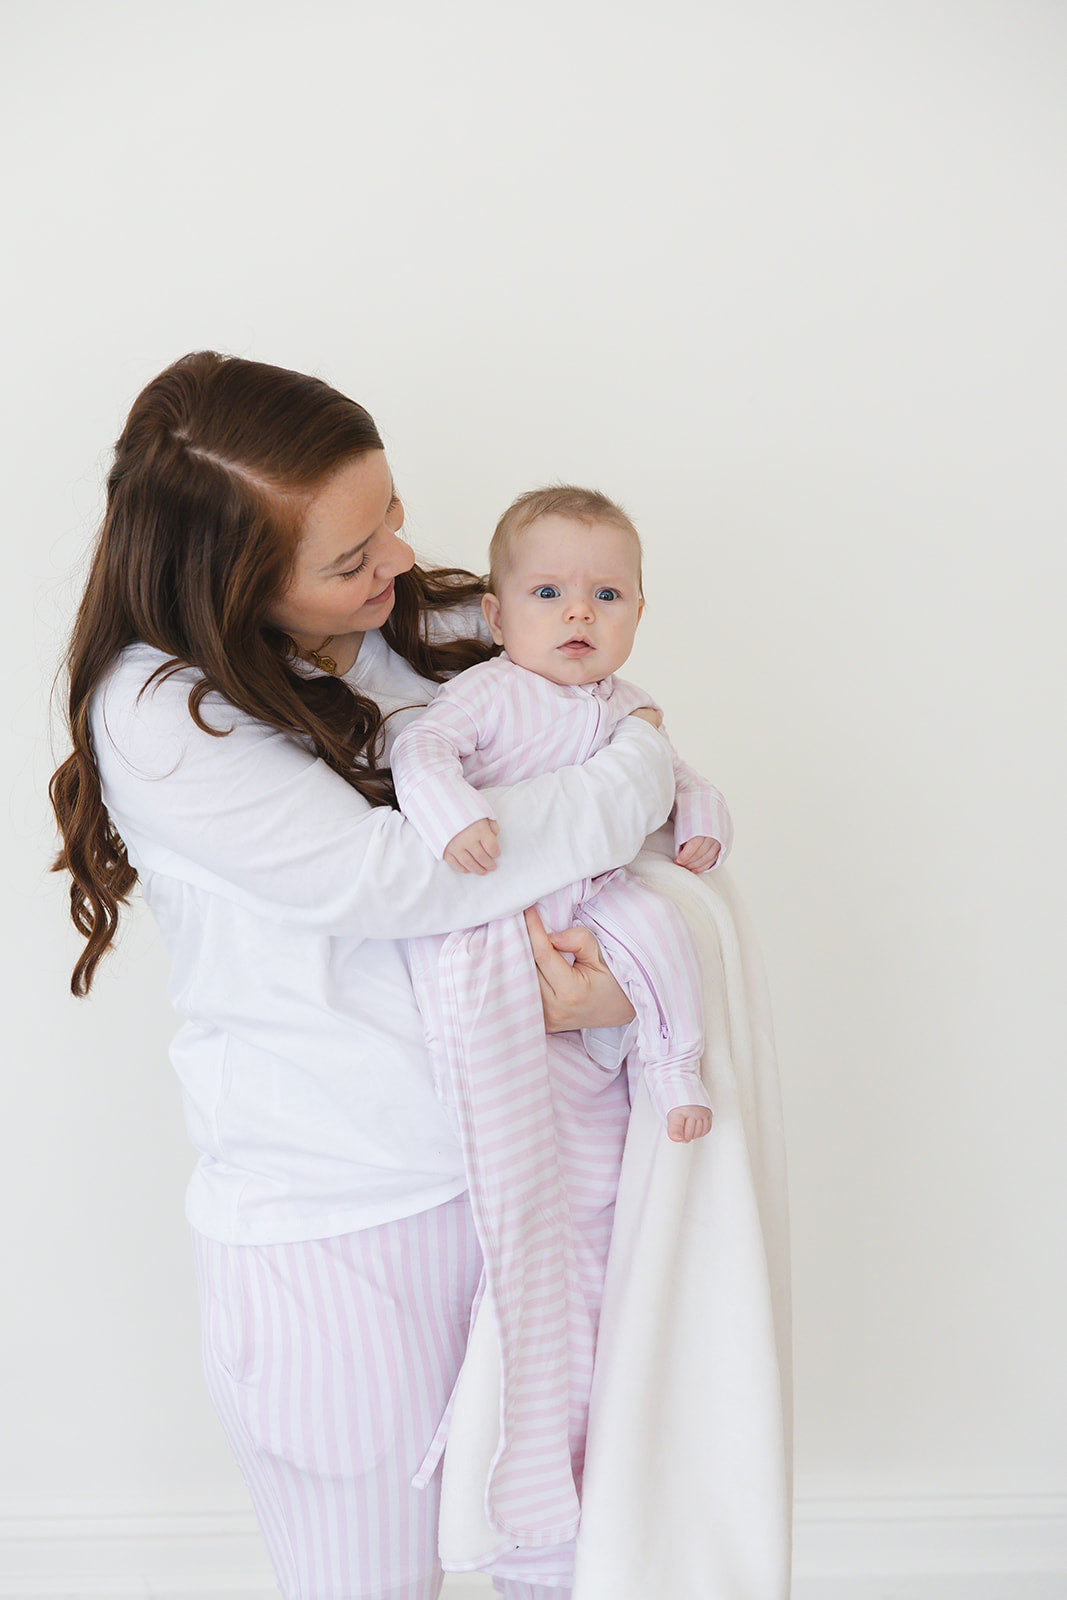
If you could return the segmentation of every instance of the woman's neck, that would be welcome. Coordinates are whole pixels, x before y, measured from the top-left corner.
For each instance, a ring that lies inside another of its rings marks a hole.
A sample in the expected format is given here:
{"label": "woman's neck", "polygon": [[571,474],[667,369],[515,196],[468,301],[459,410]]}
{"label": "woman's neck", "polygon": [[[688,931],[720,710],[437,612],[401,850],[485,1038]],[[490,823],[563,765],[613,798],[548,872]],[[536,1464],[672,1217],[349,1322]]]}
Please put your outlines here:
{"label": "woman's neck", "polygon": [[357,660],[364,637],[364,633],[350,633],[343,635],[312,639],[305,636],[291,636],[302,659],[333,675],[342,676],[351,670]]}

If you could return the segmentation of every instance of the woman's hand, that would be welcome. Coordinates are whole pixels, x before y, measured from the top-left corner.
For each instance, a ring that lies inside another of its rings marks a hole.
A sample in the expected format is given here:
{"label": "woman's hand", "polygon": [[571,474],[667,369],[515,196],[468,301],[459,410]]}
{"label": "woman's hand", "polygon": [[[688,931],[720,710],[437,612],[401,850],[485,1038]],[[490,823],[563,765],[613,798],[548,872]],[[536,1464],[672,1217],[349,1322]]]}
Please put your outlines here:
{"label": "woman's hand", "polygon": [[[588,929],[581,926],[549,934],[535,910],[531,908],[524,913],[540,985],[546,1032],[553,1033],[586,1028],[620,1026],[632,1021],[635,1014],[629,999],[606,966],[595,938]],[[564,952],[574,955],[573,966],[565,957]]]}

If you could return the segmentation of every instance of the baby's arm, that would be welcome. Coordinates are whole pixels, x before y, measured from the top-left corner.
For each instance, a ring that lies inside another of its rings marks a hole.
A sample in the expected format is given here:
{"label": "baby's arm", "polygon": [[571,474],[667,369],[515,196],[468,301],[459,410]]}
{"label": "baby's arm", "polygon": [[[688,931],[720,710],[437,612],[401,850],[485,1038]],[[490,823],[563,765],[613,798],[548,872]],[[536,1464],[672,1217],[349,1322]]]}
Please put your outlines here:
{"label": "baby's arm", "polygon": [[671,752],[675,778],[676,797],[672,817],[675,835],[675,862],[695,873],[707,871],[725,859],[732,841],[732,826],[727,806],[722,794],[679,758],[662,725],[662,712],[636,684],[617,679],[614,692],[617,710],[642,717],[663,732]]}
{"label": "baby's arm", "polygon": [[675,835],[676,863],[695,873],[702,873],[721,863],[729,852],[733,833],[732,824],[725,800],[721,793],[675,755],[676,802],[673,817]]}
{"label": "baby's arm", "polygon": [[463,775],[462,760],[479,746],[481,697],[475,683],[466,693],[455,679],[429,706],[398,735],[391,754],[391,768],[400,808],[436,855],[461,871],[491,871],[500,848],[495,839],[498,828],[492,808]]}

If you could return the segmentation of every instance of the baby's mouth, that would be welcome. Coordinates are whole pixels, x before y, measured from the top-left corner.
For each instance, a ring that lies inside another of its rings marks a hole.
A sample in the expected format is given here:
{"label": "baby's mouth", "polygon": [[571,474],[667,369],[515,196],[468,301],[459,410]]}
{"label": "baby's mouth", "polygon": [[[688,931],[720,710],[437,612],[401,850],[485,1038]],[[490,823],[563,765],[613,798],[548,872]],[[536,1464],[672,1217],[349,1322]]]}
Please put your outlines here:
{"label": "baby's mouth", "polygon": [[583,655],[594,648],[590,641],[579,637],[575,637],[565,642],[558,648],[563,653],[574,656]]}

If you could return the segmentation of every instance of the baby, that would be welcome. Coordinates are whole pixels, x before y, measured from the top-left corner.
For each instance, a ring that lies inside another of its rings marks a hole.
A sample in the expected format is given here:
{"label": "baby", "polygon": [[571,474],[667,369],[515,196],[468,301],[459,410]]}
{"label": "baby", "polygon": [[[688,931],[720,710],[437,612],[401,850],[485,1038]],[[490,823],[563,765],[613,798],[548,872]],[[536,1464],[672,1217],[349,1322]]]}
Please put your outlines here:
{"label": "baby", "polygon": [[[480,790],[586,760],[607,741],[623,716],[639,712],[658,725],[658,712],[643,691],[613,676],[629,656],[643,608],[640,541],[622,509],[596,491],[560,486],[523,495],[503,514],[491,542],[489,592],[482,598],[485,620],[503,655],[459,674],[397,739],[390,759],[400,807],[432,848],[460,872],[493,871],[499,851],[497,824]],[[674,1141],[687,1142],[709,1133],[713,1119],[698,1069],[704,1043],[699,968],[688,929],[676,909],[622,871],[592,884],[581,918],[597,935],[606,961],[629,993],[637,1014],[637,1049],[652,1099]],[[709,870],[726,854],[732,831],[723,796],[676,758],[675,862],[695,873]]]}

